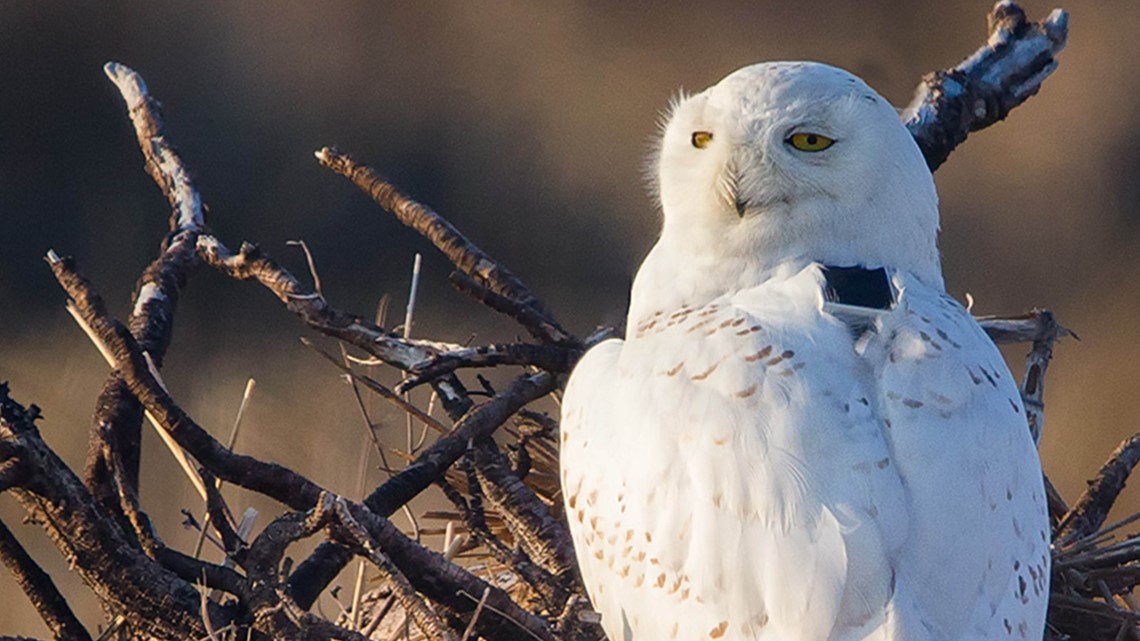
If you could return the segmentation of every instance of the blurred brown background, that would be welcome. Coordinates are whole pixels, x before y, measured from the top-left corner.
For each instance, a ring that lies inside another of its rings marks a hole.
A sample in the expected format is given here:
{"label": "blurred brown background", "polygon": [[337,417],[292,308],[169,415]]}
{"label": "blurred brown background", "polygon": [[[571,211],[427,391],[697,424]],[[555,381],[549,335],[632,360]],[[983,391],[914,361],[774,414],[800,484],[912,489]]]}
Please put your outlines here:
{"label": "blurred brown background", "polygon": [[[74,256],[123,318],[132,285],[166,230],[167,205],[147,176],[121,101],[100,67],[112,59],[140,70],[164,105],[171,131],[210,206],[209,222],[225,242],[255,241],[304,275],[304,260],[285,240],[304,238],[314,252],[327,296],[342,308],[369,314],[386,291],[401,315],[412,255],[422,250],[426,258],[415,334],[456,341],[510,339],[518,330],[450,290],[443,259],[311,158],[318,147],[333,143],[360,157],[445,215],[528,282],[570,327],[581,334],[622,317],[629,278],[654,239],[658,216],[643,187],[641,171],[658,112],[678,88],[702,89],[737,67],[760,60],[807,58],[830,62],[860,74],[896,104],[906,104],[921,73],[956,63],[984,40],[987,1],[941,2],[693,2],[689,3],[213,3],[4,3],[0,20],[0,380],[10,380],[15,398],[44,407],[43,435],[67,461],[81,469],[89,417],[107,368],[63,310],[64,298],[41,259],[48,247]],[[1070,500],[1118,441],[1136,429],[1140,343],[1140,72],[1140,4],[1133,0],[1067,2],[1073,29],[1058,73],[1008,121],[974,136],[939,172],[946,279],[954,296],[973,293],[978,313],[1016,313],[1036,305],[1052,307],[1084,340],[1060,344],[1048,383],[1048,421],[1042,450],[1047,471]],[[326,364],[298,344],[302,326],[262,289],[202,270],[185,293],[165,374],[175,396],[203,425],[225,438],[247,376],[260,382],[237,448],[297,467],[333,490],[354,494],[362,425],[349,394]],[[178,526],[182,506],[200,513],[198,499],[148,430],[141,497],[168,543],[187,549],[195,537]],[[85,621],[99,621],[98,608],[35,526],[22,526],[13,499],[0,495],[0,515],[54,575]],[[10,577],[0,570],[0,633],[43,635],[47,632]],[[277,507],[234,491],[234,507],[258,506],[264,524]],[[403,419],[384,412],[395,444],[403,442]],[[1032,17],[1043,17],[1053,5],[1036,0],[1024,4]],[[1121,509],[1140,509],[1139,494],[1130,493]],[[1022,349],[1009,351],[1019,375]]]}

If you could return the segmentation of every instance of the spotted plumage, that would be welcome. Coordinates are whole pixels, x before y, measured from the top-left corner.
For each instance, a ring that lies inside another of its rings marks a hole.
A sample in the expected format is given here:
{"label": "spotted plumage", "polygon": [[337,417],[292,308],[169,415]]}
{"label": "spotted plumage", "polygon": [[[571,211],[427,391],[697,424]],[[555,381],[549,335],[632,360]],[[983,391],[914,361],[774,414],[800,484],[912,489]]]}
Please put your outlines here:
{"label": "spotted plumage", "polygon": [[[890,106],[856,77],[813,62],[750,66],[675,106],[660,143],[658,186],[664,213],[663,233],[635,279],[625,340],[607,340],[589,350],[570,378],[562,409],[562,480],[566,509],[586,587],[612,641],[724,640],[962,640],[1042,637],[1049,576],[1048,526],[1040,469],[1015,383],[997,350],[962,306],[945,294],[936,246],[937,199],[922,157]],[[881,270],[890,287],[877,285],[873,306],[846,305],[825,274],[837,266]],[[795,132],[816,135],[808,152],[790,143]]]}

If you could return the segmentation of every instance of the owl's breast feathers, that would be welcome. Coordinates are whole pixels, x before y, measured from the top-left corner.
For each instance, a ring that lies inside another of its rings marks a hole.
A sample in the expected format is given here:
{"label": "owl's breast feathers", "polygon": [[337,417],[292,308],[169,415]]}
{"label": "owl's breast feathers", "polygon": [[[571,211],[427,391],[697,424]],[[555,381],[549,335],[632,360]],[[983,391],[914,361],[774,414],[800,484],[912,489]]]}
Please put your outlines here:
{"label": "owl's breast feathers", "polygon": [[985,638],[983,631],[1033,625],[1048,575],[1047,528],[1039,467],[1012,379],[993,345],[958,303],[899,274],[891,285],[899,303],[881,313],[861,346],[845,322],[824,311],[828,281],[814,265],[798,273],[697,306],[656,310],[631,321],[626,341],[612,340],[592,348],[572,375],[563,402],[562,473],[567,512],[586,585],[612,639],[860,639],[878,631],[888,638]]}

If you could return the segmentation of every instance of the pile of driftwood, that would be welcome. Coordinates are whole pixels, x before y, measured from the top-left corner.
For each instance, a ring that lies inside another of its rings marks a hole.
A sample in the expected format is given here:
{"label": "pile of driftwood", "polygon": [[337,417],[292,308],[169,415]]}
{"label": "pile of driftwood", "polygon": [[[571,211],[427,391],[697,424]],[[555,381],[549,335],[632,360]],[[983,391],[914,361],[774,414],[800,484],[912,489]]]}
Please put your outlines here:
{"label": "pile of driftwood", "polygon": [[[582,340],[563,328],[524,284],[438,214],[407,197],[366,166],[331,148],[316,153],[321,164],[351,181],[404,223],[430,240],[454,266],[453,286],[518,323],[532,340],[474,347],[413,338],[338,309],[253,244],[232,251],[205,226],[203,203],[169,140],[155,101],[138,73],[112,62],[105,69],[126,102],[148,170],[172,206],[169,234],[135,286],[133,311],[125,323],[115,319],[72,260],[49,252],[47,261],[69,300],[67,307],[113,368],[96,405],[86,468],[81,479],[42,441],[35,425],[39,409],[17,401],[6,385],[0,385],[0,490],[13,494],[101,603],[107,618],[99,638],[242,639],[600,639],[602,634],[581,585],[560,506],[557,466],[558,420],[527,406],[553,394],[586,348],[612,329]],[[180,408],[160,376],[180,292],[199,265],[266,287],[309,328],[341,341],[342,354],[324,355],[350,378],[358,395],[373,393],[400,407],[418,428],[439,433],[436,440],[401,466],[359,503],[330,492],[297,471],[233,451],[208,433]],[[1051,490],[1055,546],[1049,635],[1057,638],[1118,639],[1136,635],[1138,616],[1130,591],[1140,582],[1140,537],[1126,534],[1133,519],[1105,527],[1106,515],[1140,454],[1139,435],[1121,445],[1073,507]],[[1016,4],[1003,1],[991,13],[989,42],[959,65],[924,77],[912,106],[902,115],[933,171],[968,134],[1000,120],[1039,89],[1065,43],[1068,17],[1058,10],[1041,22],[1029,22]],[[141,429],[153,423],[205,500],[208,517],[194,524],[224,549],[227,561],[218,565],[165,545],[138,502]],[[981,319],[995,342],[1031,342],[1022,389],[1032,432],[1039,437],[1044,418],[1044,379],[1054,341],[1067,333],[1047,311],[1036,311],[1019,318]],[[48,576],[0,522],[0,555],[57,638],[89,641],[93,635],[78,621]],[[448,520],[445,549],[433,552],[388,520],[433,484],[442,490],[454,510],[418,516]],[[381,580],[366,595],[358,590],[339,617],[325,619],[309,609],[354,556],[366,560]],[[222,481],[274,498],[286,509],[253,536],[247,519],[235,518],[219,490]],[[470,391],[459,373],[476,367],[522,371],[498,391],[483,379]],[[421,384],[430,386],[445,418],[408,402],[406,391]],[[377,361],[404,372],[403,382],[392,390],[366,374]],[[324,540],[295,566],[285,553],[290,545],[306,536]]]}

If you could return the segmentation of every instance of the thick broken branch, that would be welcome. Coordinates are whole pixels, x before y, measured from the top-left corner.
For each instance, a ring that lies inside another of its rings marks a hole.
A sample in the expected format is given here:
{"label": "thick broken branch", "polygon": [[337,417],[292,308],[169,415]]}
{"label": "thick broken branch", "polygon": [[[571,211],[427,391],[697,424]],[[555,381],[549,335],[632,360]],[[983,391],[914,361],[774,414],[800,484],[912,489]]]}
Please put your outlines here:
{"label": "thick broken branch", "polygon": [[[174,312],[182,289],[189,275],[198,264],[196,249],[197,237],[205,228],[202,202],[181,159],[167,140],[157,103],[150,95],[142,78],[126,66],[112,62],[104,66],[105,73],[117,86],[127,106],[146,164],[147,171],[162,190],[172,208],[169,233],[163,240],[158,257],[144,270],[135,287],[132,297],[134,303],[127,325],[143,351],[149,353],[156,367],[160,367],[172,337]],[[98,399],[90,433],[85,482],[100,502],[114,513],[117,498],[111,488],[111,475],[101,442],[105,440],[120,459],[126,484],[137,489],[140,460],[141,429],[143,413],[139,404],[116,373],[112,373],[105,383]]]}
{"label": "thick broken branch", "polygon": [[104,68],[106,74],[116,85],[125,102],[142,151],[146,160],[146,169],[172,205],[175,220],[171,224],[171,230],[204,229],[204,205],[191,181],[189,172],[166,137],[165,127],[158,108],[158,101],[151,96],[143,78],[127,66],[114,62],[108,62]]}
{"label": "thick broken branch", "polygon": [[1002,120],[1015,108],[1037,93],[1044,81],[1057,67],[1056,57],[1065,46],[1068,33],[1068,13],[1062,10],[1055,10],[1042,22],[1028,22],[1021,7],[1009,0],[1003,0],[995,5],[989,18],[990,36],[986,44],[956,67],[927,74],[917,89],[913,103],[902,113],[902,118],[918,144],[931,170],[936,170],[969,134]]}

